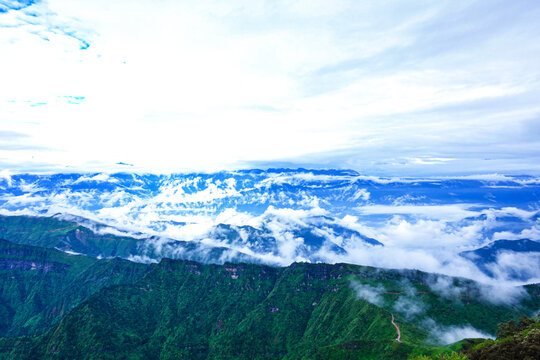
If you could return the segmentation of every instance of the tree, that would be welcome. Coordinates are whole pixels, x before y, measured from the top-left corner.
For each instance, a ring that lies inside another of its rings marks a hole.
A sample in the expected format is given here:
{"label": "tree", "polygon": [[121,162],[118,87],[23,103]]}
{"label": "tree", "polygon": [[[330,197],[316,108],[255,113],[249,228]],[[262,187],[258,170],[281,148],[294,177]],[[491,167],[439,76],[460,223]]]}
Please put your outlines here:
{"label": "tree", "polygon": [[497,337],[498,339],[502,339],[512,335],[518,331],[518,328],[515,323],[514,320],[509,320],[508,322],[504,322],[499,324],[498,326],[497,333]]}

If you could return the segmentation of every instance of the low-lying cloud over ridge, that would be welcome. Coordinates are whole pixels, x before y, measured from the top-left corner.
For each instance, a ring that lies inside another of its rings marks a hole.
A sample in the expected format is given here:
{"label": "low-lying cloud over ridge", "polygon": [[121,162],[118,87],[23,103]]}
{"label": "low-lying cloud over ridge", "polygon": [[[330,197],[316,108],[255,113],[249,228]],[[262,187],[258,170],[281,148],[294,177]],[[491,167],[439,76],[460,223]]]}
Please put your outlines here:
{"label": "low-lying cloud over ridge", "polygon": [[[451,309],[471,307],[472,311],[477,311],[487,306],[494,308],[519,309],[523,301],[530,296],[523,287],[500,284],[496,286],[490,286],[466,279],[448,277],[444,275],[430,274],[407,270],[394,270],[366,269],[364,273],[351,281],[350,286],[358,298],[382,308],[390,313],[399,317],[410,323],[414,324],[427,331],[427,341],[437,345],[449,344],[467,338],[494,338],[493,335],[477,329],[468,322],[483,326],[474,318],[454,318],[453,325],[449,326],[446,318],[450,310],[444,308],[452,301]],[[424,289],[427,284],[428,290]]]}
{"label": "low-lying cloud over ridge", "polygon": [[[470,277],[489,283],[492,279],[459,253],[483,246],[506,235],[508,239],[518,239],[527,234],[531,240],[540,240],[536,233],[540,219],[536,199],[540,184],[536,178],[500,176],[431,179],[427,178],[389,179],[363,176],[351,171],[278,169],[266,171],[249,171],[169,175],[105,174],[12,175],[4,172],[0,180],[0,214],[54,215],[58,213],[78,216],[107,224],[112,227],[100,227],[98,231],[116,233],[120,230],[139,237],[144,234],[159,238],[201,242],[209,246],[222,246],[272,264],[287,265],[294,261],[346,262],[393,268],[413,268],[450,275]],[[500,252],[493,263],[488,264],[494,279],[512,283],[512,273],[525,274],[527,282],[540,282],[539,254]],[[220,223],[234,227],[235,239],[222,239],[214,233]],[[266,235],[265,247],[252,241]]]}

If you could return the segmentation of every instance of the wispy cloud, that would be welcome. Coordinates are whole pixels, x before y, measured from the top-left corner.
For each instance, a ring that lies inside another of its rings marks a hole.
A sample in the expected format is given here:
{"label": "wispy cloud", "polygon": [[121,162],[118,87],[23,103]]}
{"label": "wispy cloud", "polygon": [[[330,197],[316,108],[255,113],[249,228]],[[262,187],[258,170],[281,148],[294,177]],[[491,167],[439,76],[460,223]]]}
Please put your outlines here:
{"label": "wispy cloud", "polygon": [[352,289],[356,292],[356,294],[359,298],[378,306],[384,306],[384,300],[381,295],[381,294],[386,292],[385,287],[380,284],[376,286],[372,286],[367,284],[363,284],[359,282],[352,281],[350,285]]}
{"label": "wispy cloud", "polygon": [[494,336],[491,335],[477,329],[469,325],[459,326],[443,326],[438,324],[431,319],[427,319],[423,324],[424,327],[430,330],[431,334],[431,340],[435,343],[444,345],[454,343],[457,341],[468,338],[473,338],[494,339]]}

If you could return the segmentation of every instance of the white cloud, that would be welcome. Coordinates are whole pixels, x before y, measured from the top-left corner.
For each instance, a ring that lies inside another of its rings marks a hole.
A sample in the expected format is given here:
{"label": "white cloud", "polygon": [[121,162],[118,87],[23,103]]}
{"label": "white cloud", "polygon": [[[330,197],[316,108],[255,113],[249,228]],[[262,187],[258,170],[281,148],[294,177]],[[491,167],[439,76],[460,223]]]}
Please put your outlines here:
{"label": "white cloud", "polygon": [[7,169],[4,169],[0,171],[0,178],[5,180],[8,187],[11,187],[12,185],[11,175],[11,171]]}
{"label": "white cloud", "polygon": [[[474,180],[490,182],[504,182],[506,181],[511,182],[515,182],[522,185],[533,185],[539,183],[540,179],[534,177],[530,178],[523,178],[515,177],[503,174],[494,173],[492,174],[477,174],[462,176],[451,176],[441,177],[441,179],[446,179],[469,180]],[[494,184],[490,186],[495,186]]]}
{"label": "white cloud", "polygon": [[481,331],[469,325],[459,326],[442,326],[437,324],[431,319],[424,322],[424,326],[430,329],[433,340],[437,343],[444,345],[451,344],[463,339],[470,338],[484,338],[494,339],[495,337],[491,335]]}
{"label": "white cloud", "polygon": [[100,173],[93,176],[81,176],[71,184],[75,184],[83,182],[104,182],[115,183],[119,181],[115,178],[111,178],[108,174],[104,173]]}
{"label": "white cloud", "polygon": [[350,284],[351,288],[355,291],[358,297],[371,303],[378,306],[384,306],[384,300],[381,295],[383,293],[387,290],[380,284],[375,287],[367,284],[363,284],[359,282],[353,281]]}
{"label": "white cloud", "polygon": [[482,284],[480,288],[482,298],[486,301],[496,304],[505,304],[512,305],[517,303],[524,298],[528,296],[526,290],[522,287],[511,283],[506,283],[503,281],[497,280],[499,281],[488,283]]}
{"label": "white cloud", "polygon": [[445,219],[449,221],[456,221],[468,217],[477,216],[478,212],[468,210],[474,207],[478,207],[478,204],[455,204],[453,205],[375,205],[371,205],[363,206],[358,208],[359,213],[364,215],[379,214],[403,214],[420,215],[424,217],[436,219]]}
{"label": "white cloud", "polygon": [[355,200],[361,199],[365,201],[369,200],[370,194],[366,189],[360,189],[354,194],[352,198]]}
{"label": "white cloud", "polygon": [[481,280],[480,282],[471,287],[464,284],[454,284],[454,279],[443,276],[432,276],[428,279],[427,284],[432,291],[445,297],[452,300],[458,300],[463,295],[469,292],[479,292],[481,300],[498,305],[504,304],[507,305],[514,305],[518,303],[524,298],[528,296],[526,290],[521,286],[519,286],[519,282],[499,277],[491,279],[471,277],[477,281]]}
{"label": "white cloud", "polygon": [[157,263],[157,260],[154,259],[144,255],[130,255],[127,259],[127,260],[140,263],[147,263],[145,264]]}
{"label": "white cloud", "polygon": [[403,315],[405,318],[410,319],[414,318],[415,316],[423,313],[425,308],[424,304],[420,301],[416,300],[412,298],[402,296],[394,303],[393,309],[397,312]]}
{"label": "white cloud", "polygon": [[454,285],[454,280],[451,278],[440,276],[436,276],[428,279],[427,284],[431,290],[445,297],[450,298],[456,299],[466,291],[466,289],[460,286]]}
{"label": "white cloud", "polygon": [[508,281],[514,278],[527,279],[532,283],[536,283],[540,282],[540,252],[524,252],[516,253],[508,251],[500,251],[497,255],[495,263],[486,265],[488,269],[492,271],[494,277],[503,281]]}
{"label": "white cloud", "polygon": [[518,234],[510,231],[502,231],[494,233],[493,238],[495,240],[505,239],[506,240],[513,240],[524,239],[524,238],[538,241],[540,238],[540,223],[536,223],[532,227],[521,230]]}
{"label": "white cloud", "polygon": [[203,190],[191,193],[187,193],[182,186],[184,184],[173,184],[166,187],[162,187],[162,190],[155,200],[158,201],[174,203],[207,203],[217,199],[221,199],[227,197],[231,197],[238,196],[238,193],[234,187],[234,184],[227,184],[227,188],[221,189],[215,184],[211,183]]}
{"label": "white cloud", "polygon": [[420,248],[425,249],[434,248],[458,248],[464,246],[473,246],[482,240],[481,230],[483,229],[482,223],[478,222],[463,226],[455,226],[446,222],[446,220],[428,220],[422,219],[415,221],[408,221],[400,217],[396,216],[383,227],[376,229],[374,237],[383,243],[389,246],[394,246],[404,248]]}
{"label": "white cloud", "polygon": [[487,209],[481,212],[491,217],[505,217],[503,216],[517,217],[523,220],[527,220],[539,213],[539,210],[527,210],[521,209],[514,207],[504,207],[500,209]]}

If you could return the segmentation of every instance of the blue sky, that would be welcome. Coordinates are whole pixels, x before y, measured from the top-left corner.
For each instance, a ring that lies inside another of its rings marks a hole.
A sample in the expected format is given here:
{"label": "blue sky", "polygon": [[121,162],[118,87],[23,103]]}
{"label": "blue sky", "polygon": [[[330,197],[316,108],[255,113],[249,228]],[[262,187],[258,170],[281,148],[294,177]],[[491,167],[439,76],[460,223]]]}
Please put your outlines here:
{"label": "blue sky", "polygon": [[104,1],[54,0],[43,2],[2,0],[0,4],[0,168],[12,171],[144,171],[169,172],[276,166],[352,168],[363,173],[383,175],[421,175],[483,173],[540,173],[540,4],[533,1],[226,1]]}

